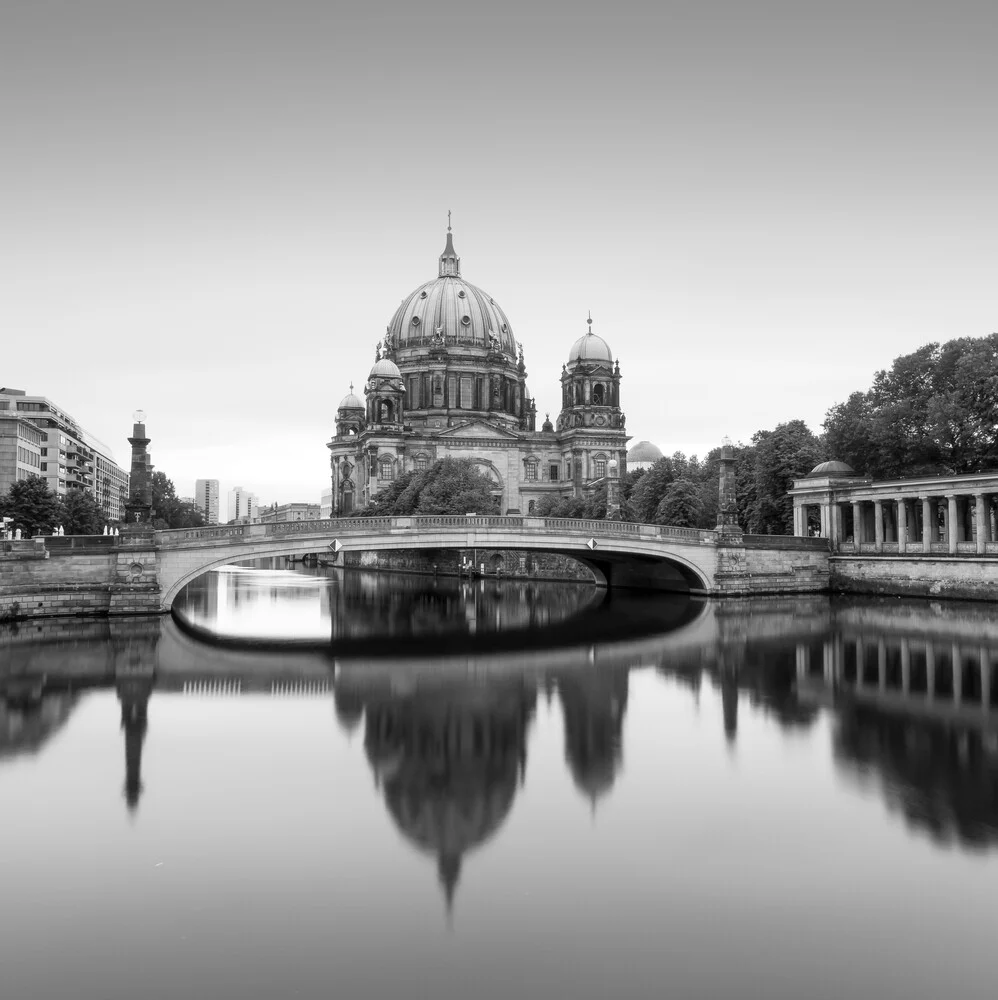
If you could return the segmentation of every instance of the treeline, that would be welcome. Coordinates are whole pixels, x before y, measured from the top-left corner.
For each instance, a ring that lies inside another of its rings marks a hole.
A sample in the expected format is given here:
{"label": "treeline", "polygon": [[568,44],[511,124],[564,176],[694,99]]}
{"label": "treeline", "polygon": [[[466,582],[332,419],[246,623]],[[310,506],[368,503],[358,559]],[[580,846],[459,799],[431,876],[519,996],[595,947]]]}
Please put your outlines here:
{"label": "treeline", "polygon": [[[105,526],[114,527],[120,523],[108,517],[92,494],[81,488],[70,489],[63,497],[50,490],[44,477],[32,475],[11,485],[8,491],[0,496],[0,516],[12,519],[7,526],[12,532],[20,529],[24,538],[52,534],[60,525],[66,535],[89,535],[102,534]],[[194,527],[204,525],[203,515],[192,503],[177,498],[173,483],[160,471],[152,475],[152,524],[158,528]]]}
{"label": "treeline", "polygon": [[[736,499],[741,527],[749,533],[792,534],[793,526],[792,500],[786,492],[818,464],[829,459],[842,460],[862,475],[878,478],[966,473],[998,468],[998,333],[981,338],[961,338],[941,344],[932,343],[896,359],[889,370],[878,371],[869,390],[853,393],[847,401],[828,409],[821,434],[814,434],[802,420],[793,420],[754,434],[749,443],[735,445]],[[629,520],[685,526],[712,527],[716,524],[719,448],[702,459],[676,454],[661,460],[647,471],[629,472],[622,481],[623,516]],[[605,516],[605,494],[602,509],[596,496],[589,501],[563,500],[544,506],[547,516]]]}

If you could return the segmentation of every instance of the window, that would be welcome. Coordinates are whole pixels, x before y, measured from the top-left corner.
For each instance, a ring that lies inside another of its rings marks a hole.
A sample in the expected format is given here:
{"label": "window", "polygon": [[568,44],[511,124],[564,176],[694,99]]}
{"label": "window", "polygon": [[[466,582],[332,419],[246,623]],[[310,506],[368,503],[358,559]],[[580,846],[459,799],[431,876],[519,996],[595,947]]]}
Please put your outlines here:
{"label": "window", "polygon": [[473,381],[471,377],[461,377],[460,382],[460,395],[461,393],[460,406],[463,409],[473,409]]}
{"label": "window", "polygon": [[606,474],[606,468],[607,464],[605,459],[595,459],[593,464],[594,470],[594,474],[596,478],[603,478]]}
{"label": "window", "polygon": [[390,481],[394,479],[394,462],[390,456],[382,456],[378,462],[378,479],[382,481]]}
{"label": "window", "polygon": [[559,478],[559,468],[558,464],[551,463],[549,470],[549,475],[550,481],[557,481]]}
{"label": "window", "polygon": [[418,472],[425,471],[428,466],[428,456],[421,454],[416,456],[414,463],[415,470]]}
{"label": "window", "polygon": [[537,481],[537,462],[529,459],[525,464],[525,479],[528,481]]}
{"label": "window", "polygon": [[593,386],[592,395],[592,401],[594,405],[604,405],[605,395],[605,390],[603,384],[597,383]]}

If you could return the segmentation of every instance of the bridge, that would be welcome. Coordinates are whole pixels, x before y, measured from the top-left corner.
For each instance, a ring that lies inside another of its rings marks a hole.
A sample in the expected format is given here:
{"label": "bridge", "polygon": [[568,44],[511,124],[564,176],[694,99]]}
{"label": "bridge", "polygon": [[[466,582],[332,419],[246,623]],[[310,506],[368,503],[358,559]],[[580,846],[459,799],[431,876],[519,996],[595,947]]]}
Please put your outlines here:
{"label": "bridge", "polygon": [[[32,617],[36,615],[168,612],[181,589],[200,575],[222,565],[265,557],[323,554],[328,561],[341,564],[345,553],[355,551],[444,550],[507,550],[550,553],[573,557],[591,568],[599,585],[664,590],[710,595],[817,592],[828,586],[828,543],[824,539],[745,535],[738,531],[720,531],[614,521],[517,516],[439,515],[435,516],[344,518],[298,522],[234,525],[154,531],[143,525],[128,525],[120,536],[66,536],[3,544],[12,549],[0,561],[0,616]],[[11,558],[17,561],[16,570],[8,569]]]}

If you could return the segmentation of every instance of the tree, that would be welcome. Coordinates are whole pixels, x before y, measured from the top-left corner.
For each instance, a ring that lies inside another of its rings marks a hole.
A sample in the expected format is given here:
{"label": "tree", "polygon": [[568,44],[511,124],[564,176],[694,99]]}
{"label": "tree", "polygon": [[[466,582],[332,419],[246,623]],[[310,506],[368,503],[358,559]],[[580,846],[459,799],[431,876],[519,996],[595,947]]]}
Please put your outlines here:
{"label": "tree", "polygon": [[61,501],[61,510],[59,516],[59,522],[66,535],[92,535],[101,534],[107,522],[106,516],[92,494],[83,489],[76,488],[68,491]]}
{"label": "tree", "polygon": [[673,480],[667,488],[655,512],[654,521],[658,524],[682,527],[699,527],[703,507],[700,491],[700,483],[686,477]]}
{"label": "tree", "polygon": [[0,495],[0,514],[13,519],[9,526],[11,530],[21,529],[23,536],[32,537],[39,534],[52,534],[59,521],[62,509],[58,495],[48,489],[45,478],[35,475],[31,475],[24,479],[13,483],[5,495]]}
{"label": "tree", "polygon": [[168,528],[199,527],[205,525],[204,514],[191,502],[177,498],[174,484],[163,472],[157,471],[151,475],[152,515],[153,526],[161,529]]}
{"label": "tree", "polygon": [[492,494],[496,484],[480,471],[471,460],[447,458],[437,461],[424,471],[403,473],[376,494],[368,506],[357,512],[359,516],[401,516],[437,514],[493,513],[497,508],[496,499]]}
{"label": "tree", "polygon": [[756,498],[746,526],[750,532],[765,534],[793,534],[793,502],[788,493],[795,479],[804,478],[824,457],[824,443],[799,419],[778,425],[773,431],[758,432],[753,438],[755,449],[755,484]]}
{"label": "tree", "polygon": [[921,474],[966,473],[998,466],[998,333],[981,338],[959,338],[940,345],[933,342],[895,360],[890,369],[878,372],[869,391],[853,393],[846,403],[836,404],[827,412],[824,426],[830,456],[852,465],[857,471],[878,478]]}

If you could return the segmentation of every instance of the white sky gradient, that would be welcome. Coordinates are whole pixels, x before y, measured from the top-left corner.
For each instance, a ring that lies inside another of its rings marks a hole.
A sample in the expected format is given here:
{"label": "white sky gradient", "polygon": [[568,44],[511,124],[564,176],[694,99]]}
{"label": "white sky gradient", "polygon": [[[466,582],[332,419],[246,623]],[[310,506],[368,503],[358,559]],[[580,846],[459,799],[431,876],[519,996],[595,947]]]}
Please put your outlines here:
{"label": "white sky gradient", "polygon": [[0,7],[0,383],[50,397],[127,460],[132,410],[145,409],[153,463],[189,496],[198,477],[220,479],[222,514],[227,489],[239,483],[267,502],[316,501],[328,480],[328,450],[337,404],[352,382],[362,385],[385,327],[404,294],[435,275],[450,208],[463,276],[496,297],[522,343],[540,419],[560,406],[559,371],[591,308],[595,326],[621,362],[623,406],[632,438],[701,455],[727,434],[737,440],[797,417],[818,431],[828,407],[870,384],[874,372],[926,342],[998,330],[998,3],[665,2],[653,16],[626,5],[508,3],[483,16],[470,4],[332,4],[324,2],[63,2],[6,0]]}

